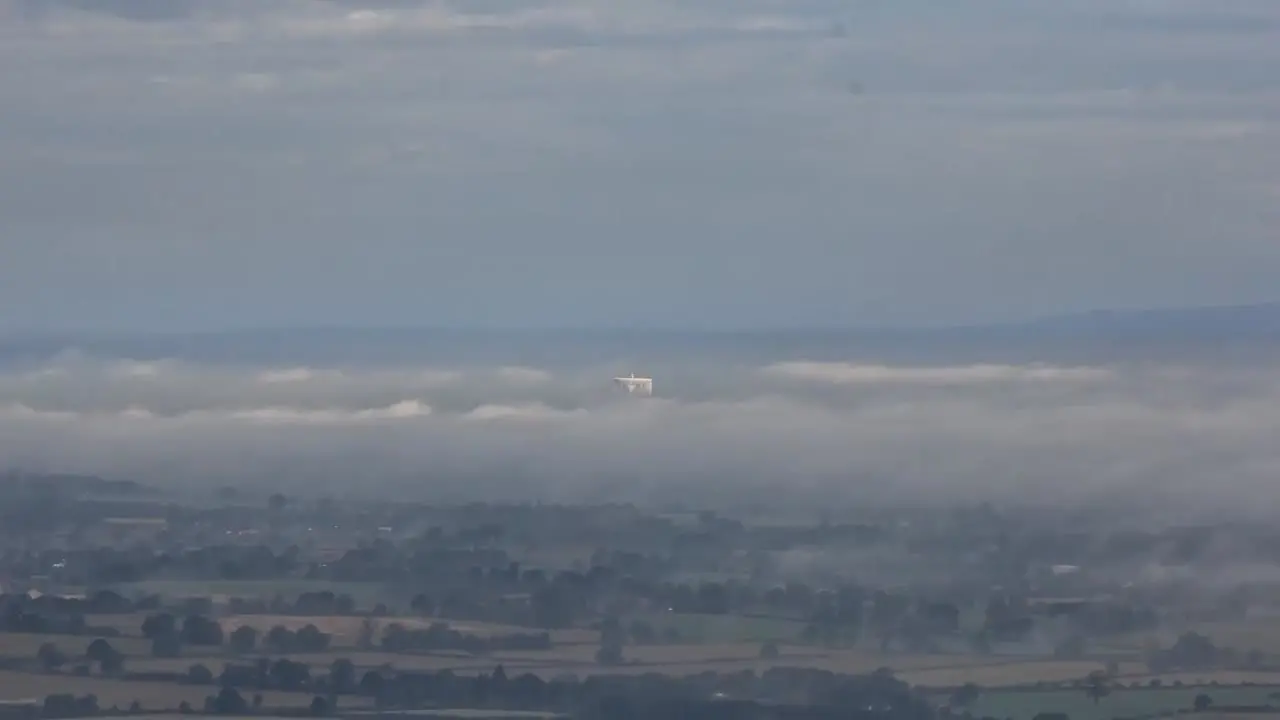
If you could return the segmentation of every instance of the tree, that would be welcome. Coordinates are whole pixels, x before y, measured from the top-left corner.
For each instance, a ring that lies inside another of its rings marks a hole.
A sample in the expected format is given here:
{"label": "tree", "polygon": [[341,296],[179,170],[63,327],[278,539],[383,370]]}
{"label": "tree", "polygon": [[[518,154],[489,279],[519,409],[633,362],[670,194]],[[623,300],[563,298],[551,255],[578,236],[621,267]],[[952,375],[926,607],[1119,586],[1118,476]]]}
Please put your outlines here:
{"label": "tree", "polygon": [[101,663],[103,659],[116,652],[115,648],[111,646],[109,642],[102,638],[97,638],[88,645],[85,652],[85,657],[91,661]]}
{"label": "tree", "polygon": [[230,646],[235,653],[240,654],[247,654],[253,652],[258,642],[258,631],[254,627],[247,625],[242,625],[234,630],[229,637]]}
{"label": "tree", "polygon": [[1096,705],[1104,698],[1110,694],[1111,690],[1109,679],[1104,671],[1093,671],[1085,679],[1084,684],[1085,692]]}
{"label": "tree", "polygon": [[298,690],[306,687],[310,682],[310,671],[308,665],[286,659],[280,659],[270,666],[269,675],[275,684],[282,689],[289,690]]}
{"label": "tree", "polygon": [[67,656],[57,648],[55,644],[51,642],[45,642],[40,647],[37,653],[37,658],[42,668],[46,671],[50,672],[55,671],[63,667],[68,661]]}
{"label": "tree", "polygon": [[215,697],[210,698],[212,711],[218,714],[227,715],[244,715],[248,710],[248,704],[236,689],[229,687],[223,687]]}
{"label": "tree", "polygon": [[107,590],[101,590],[94,594],[88,601],[91,612],[102,614],[118,614],[132,612],[134,607],[131,602],[115,591]]}
{"label": "tree", "polygon": [[214,678],[213,674],[209,668],[202,664],[194,664],[189,667],[186,679],[188,683],[198,685],[208,685],[214,683]]}
{"label": "tree", "polygon": [[99,661],[100,671],[103,675],[119,675],[124,671],[125,657],[122,653],[112,650]]}
{"label": "tree", "polygon": [[574,609],[568,597],[568,590],[561,586],[554,584],[548,587],[537,590],[532,595],[531,602],[535,625],[545,629],[555,629],[568,627],[573,623]]}
{"label": "tree", "polygon": [[320,696],[315,696],[309,706],[309,714],[314,717],[322,717],[328,715],[330,711],[330,706],[326,699]]}
{"label": "tree", "polygon": [[369,650],[375,648],[376,626],[374,622],[371,618],[365,618],[362,623],[357,639],[357,648],[364,650]]}
{"label": "tree", "polygon": [[780,656],[780,651],[776,643],[770,642],[763,644],[759,651],[759,657],[764,660],[777,660]]}
{"label": "tree", "polygon": [[618,618],[610,616],[602,622],[600,634],[600,647],[597,653],[596,658],[599,663],[605,665],[613,665],[621,663],[623,659],[623,648],[625,644],[625,633]]}
{"label": "tree", "polygon": [[186,617],[183,622],[181,633],[182,641],[186,644],[197,646],[217,646],[222,645],[224,638],[222,628],[218,622],[199,614],[194,614]]}
{"label": "tree", "polygon": [[428,616],[435,614],[435,603],[430,597],[423,593],[416,594],[411,602],[410,607],[417,615]]}
{"label": "tree", "polygon": [[1208,710],[1212,704],[1212,697],[1205,693],[1200,693],[1195,696],[1193,703],[1193,707],[1196,712],[1204,712]]}
{"label": "tree", "polygon": [[330,670],[330,687],[334,693],[345,693],[353,690],[356,682],[356,669],[351,660],[344,658],[338,658],[331,663]]}
{"label": "tree", "polygon": [[288,503],[288,500],[286,496],[280,493],[273,493],[268,500],[268,509],[274,514],[278,515],[284,510]]}
{"label": "tree", "polygon": [[93,716],[99,714],[98,699],[93,694],[77,697],[69,693],[47,695],[44,699],[41,715],[46,718],[65,718]]}
{"label": "tree", "polygon": [[1167,654],[1171,666],[1180,669],[1211,669],[1218,661],[1219,650],[1208,637],[1194,632],[1187,632],[1180,636]]}
{"label": "tree", "polygon": [[322,652],[328,649],[331,638],[329,634],[321,632],[315,624],[308,624],[296,632],[294,640],[296,650],[300,652]]}
{"label": "tree", "polygon": [[160,635],[153,638],[151,648],[151,654],[156,657],[169,658],[175,658],[181,655],[182,640],[180,636],[176,631],[165,635]]}
{"label": "tree", "polygon": [[349,594],[342,594],[335,597],[334,606],[334,610],[335,614],[345,616],[355,614],[355,599]]}
{"label": "tree", "polygon": [[287,653],[293,650],[295,642],[295,634],[287,628],[282,625],[275,625],[267,633],[264,639],[264,645],[278,652]]}
{"label": "tree", "polygon": [[358,688],[359,694],[363,696],[377,698],[381,695],[386,683],[382,674],[375,670],[369,670],[361,678]]}
{"label": "tree", "polygon": [[148,615],[141,625],[142,636],[149,639],[175,634],[177,630],[177,625],[175,617],[169,613],[160,613]]}
{"label": "tree", "polygon": [[992,651],[992,645],[989,633],[985,630],[979,630],[970,636],[970,648],[975,654],[982,655],[989,655]]}
{"label": "tree", "polygon": [[949,699],[948,703],[952,708],[968,709],[977,701],[981,694],[981,690],[978,685],[971,683],[966,683],[953,691]]}
{"label": "tree", "polygon": [[629,631],[630,637],[636,644],[647,645],[655,643],[658,639],[658,632],[649,621],[636,619],[630,624]]}

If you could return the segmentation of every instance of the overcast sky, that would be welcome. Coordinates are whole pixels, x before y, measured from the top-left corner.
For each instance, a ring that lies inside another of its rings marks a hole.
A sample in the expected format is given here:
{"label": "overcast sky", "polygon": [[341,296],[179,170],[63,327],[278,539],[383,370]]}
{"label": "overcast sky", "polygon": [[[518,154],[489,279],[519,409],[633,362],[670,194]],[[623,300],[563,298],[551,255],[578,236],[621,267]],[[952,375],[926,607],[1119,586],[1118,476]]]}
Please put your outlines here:
{"label": "overcast sky", "polygon": [[732,326],[927,324],[995,320],[1091,308],[1247,302],[1277,299],[1280,255],[1280,2],[1271,0],[259,0],[0,0],[0,328],[202,329],[267,325]]}

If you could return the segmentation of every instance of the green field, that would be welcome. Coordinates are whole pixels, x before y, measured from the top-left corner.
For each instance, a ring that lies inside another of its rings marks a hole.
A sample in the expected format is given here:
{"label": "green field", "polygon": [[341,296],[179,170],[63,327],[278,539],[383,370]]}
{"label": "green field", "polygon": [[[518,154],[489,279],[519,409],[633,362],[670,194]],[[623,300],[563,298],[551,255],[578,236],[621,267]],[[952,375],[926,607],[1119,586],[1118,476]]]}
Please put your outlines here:
{"label": "green field", "polygon": [[278,595],[293,601],[300,593],[325,591],[350,595],[360,607],[370,607],[379,602],[388,602],[402,594],[393,592],[385,585],[380,583],[333,582],[299,579],[293,580],[247,581],[223,580],[149,580],[115,585],[110,588],[124,595],[145,594],[156,594],[168,598],[197,597],[227,598],[231,597],[254,598],[271,598]]}
{"label": "green field", "polygon": [[[11,701],[31,700],[40,701],[49,694],[70,693],[78,695],[91,694],[96,695],[100,707],[107,708],[114,706],[126,708],[136,699],[144,709],[153,710],[175,709],[184,701],[199,710],[207,696],[216,693],[217,688],[209,686],[192,686],[173,683],[137,682],[91,677],[79,677],[67,674],[49,674],[0,672],[0,700]],[[265,707],[304,707],[312,701],[313,695],[305,693],[291,693],[268,691],[262,693]],[[368,707],[366,699],[343,697],[342,707]]]}
{"label": "green field", "polygon": [[628,617],[625,624],[638,620],[649,622],[662,638],[670,628],[677,632],[681,643],[798,642],[804,624],[798,621],[774,618],[751,618],[738,616],[659,613],[650,613]]}
{"label": "green field", "polygon": [[[986,690],[969,710],[972,714],[1011,720],[1029,720],[1042,711],[1064,712],[1074,720],[1151,717],[1190,709],[1197,693],[1207,693],[1216,706],[1266,706],[1280,687],[1280,673],[1229,671],[1161,675],[1162,688],[1148,688],[1148,668],[1133,655],[1118,662],[1119,683],[1142,688],[1117,687],[1096,706],[1083,690],[1067,686],[1104,667],[1105,656],[1076,660],[1007,655],[882,653],[869,642],[852,649],[830,649],[797,643],[801,623],[777,619],[655,613],[626,620],[645,619],[660,633],[674,627],[683,639],[677,644],[627,645],[622,665],[603,667],[595,661],[599,632],[582,628],[553,633],[557,644],[549,651],[502,651],[474,656],[458,652],[395,653],[357,650],[353,645],[365,618],[252,615],[219,618],[226,630],[247,623],[264,630],[278,623],[295,628],[311,622],[334,636],[334,646],[327,652],[295,656],[320,673],[336,658],[350,658],[361,670],[386,665],[402,670],[453,670],[461,674],[486,673],[501,663],[509,674],[532,673],[548,679],[562,675],[641,674],[690,675],[705,672],[765,671],[773,667],[807,667],[854,675],[888,667],[902,680],[932,692],[940,704],[947,700],[950,688],[971,682]],[[55,691],[97,694],[102,707],[126,707],[136,699],[146,710],[168,710],[185,701],[198,708],[214,688],[20,671],[35,667],[35,655],[42,642],[52,642],[73,658],[82,654],[93,637],[14,634],[0,634],[0,656],[25,661],[0,674],[0,700],[38,700]],[[235,656],[226,648],[185,648],[182,658],[151,658],[150,643],[136,636],[145,614],[90,617],[91,624],[115,626],[135,636],[108,640],[126,655],[128,671],[183,671],[198,661],[216,673]],[[310,693],[263,693],[267,706],[299,706],[311,702]],[[256,583],[200,583],[200,591],[240,593],[266,585]],[[455,628],[480,634],[528,630],[460,621]],[[768,661],[759,657],[762,642],[777,641],[780,657]],[[410,625],[430,623],[426,618],[377,618],[376,627],[395,621]],[[343,698],[342,712],[368,707],[367,701]],[[432,717],[465,717],[456,711],[445,711]],[[310,589],[333,586],[306,583]]]}
{"label": "green field", "polygon": [[[1040,712],[1049,711],[1066,713],[1072,720],[1107,720],[1176,712],[1182,709],[1191,710],[1195,696],[1203,692],[1211,697],[1215,705],[1248,705],[1261,706],[1273,701],[1267,696],[1277,689],[1272,687],[1240,687],[1172,688],[1129,690],[1116,690],[1095,705],[1082,689],[1038,691],[997,690],[984,693],[970,709],[971,714],[1016,720],[1029,720]],[[945,700],[945,696],[939,696],[939,700]]]}
{"label": "green field", "polygon": [[429,717],[433,720],[547,720],[563,716],[548,712],[528,712],[517,710],[380,710],[375,712],[363,711],[351,712],[351,716],[371,715],[392,715],[400,717]]}
{"label": "green field", "polygon": [[[91,635],[74,636],[70,635],[52,635],[17,633],[2,633],[0,637],[0,657],[35,658],[40,647],[47,642],[52,642],[60,650],[72,657],[82,656],[88,646],[96,637]],[[127,656],[150,655],[151,642],[137,637],[107,638],[111,645]]]}

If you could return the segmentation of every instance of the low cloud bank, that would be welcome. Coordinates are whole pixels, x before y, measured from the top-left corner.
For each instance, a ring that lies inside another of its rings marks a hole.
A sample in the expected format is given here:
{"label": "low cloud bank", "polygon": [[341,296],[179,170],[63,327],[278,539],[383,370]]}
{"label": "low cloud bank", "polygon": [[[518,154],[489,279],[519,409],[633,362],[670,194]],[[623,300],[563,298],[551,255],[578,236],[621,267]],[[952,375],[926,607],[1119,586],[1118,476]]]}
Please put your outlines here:
{"label": "low cloud bank", "polygon": [[555,499],[691,499],[775,489],[839,501],[1097,502],[1119,497],[1242,509],[1279,498],[1280,452],[1274,441],[1280,428],[1280,386],[1267,370],[1164,366],[1064,367],[1049,365],[978,365],[922,367],[796,361],[725,370],[693,367],[656,378],[656,398],[624,398],[608,383],[619,367],[553,371],[526,367],[354,368],[256,367],[168,361],[104,360],[76,356],[0,375],[0,466],[96,473],[174,486],[271,481],[295,491],[434,494],[463,487],[479,495]]}
{"label": "low cloud bank", "polygon": [[1001,382],[1084,382],[1105,380],[1112,377],[1106,369],[1039,365],[1019,366],[991,364],[982,364],[957,367],[936,367],[916,368],[844,363],[790,361],[773,364],[763,369],[767,373],[790,379],[853,384],[879,384],[884,383],[950,385]]}

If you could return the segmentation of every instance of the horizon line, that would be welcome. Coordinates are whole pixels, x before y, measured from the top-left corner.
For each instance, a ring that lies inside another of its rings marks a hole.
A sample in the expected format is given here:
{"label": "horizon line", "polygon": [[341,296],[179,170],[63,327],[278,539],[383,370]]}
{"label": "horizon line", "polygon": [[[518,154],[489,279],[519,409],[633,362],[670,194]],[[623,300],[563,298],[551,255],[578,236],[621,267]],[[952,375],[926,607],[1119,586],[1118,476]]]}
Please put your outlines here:
{"label": "horizon line", "polygon": [[1171,306],[1149,306],[1130,308],[1102,308],[1031,316],[1015,319],[928,324],[891,324],[736,325],[717,327],[647,325],[559,325],[519,326],[430,324],[414,325],[407,324],[303,323],[292,325],[251,325],[215,327],[195,329],[155,328],[0,328],[0,340],[19,338],[33,339],[66,336],[93,337],[150,337],[207,336],[249,334],[345,332],[433,332],[467,334],[621,334],[626,333],[688,335],[719,335],[836,333],[908,333],[1015,329],[1068,320],[1111,316],[1116,317],[1181,313],[1280,309],[1280,301],[1265,302]]}

